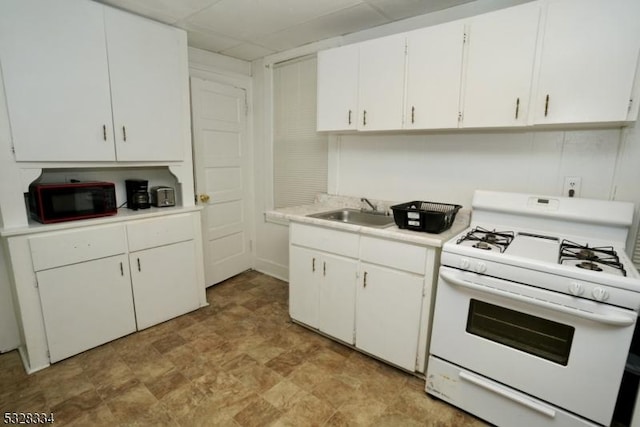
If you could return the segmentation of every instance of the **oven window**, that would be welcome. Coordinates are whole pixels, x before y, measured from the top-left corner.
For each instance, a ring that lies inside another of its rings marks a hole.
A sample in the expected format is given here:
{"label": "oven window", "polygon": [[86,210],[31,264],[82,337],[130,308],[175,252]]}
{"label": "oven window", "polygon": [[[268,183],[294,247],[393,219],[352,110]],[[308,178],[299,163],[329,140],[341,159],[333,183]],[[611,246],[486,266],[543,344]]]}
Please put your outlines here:
{"label": "oven window", "polygon": [[466,331],[470,333],[551,361],[566,366],[568,361],[575,328],[570,326],[473,299],[471,299],[469,309]]}

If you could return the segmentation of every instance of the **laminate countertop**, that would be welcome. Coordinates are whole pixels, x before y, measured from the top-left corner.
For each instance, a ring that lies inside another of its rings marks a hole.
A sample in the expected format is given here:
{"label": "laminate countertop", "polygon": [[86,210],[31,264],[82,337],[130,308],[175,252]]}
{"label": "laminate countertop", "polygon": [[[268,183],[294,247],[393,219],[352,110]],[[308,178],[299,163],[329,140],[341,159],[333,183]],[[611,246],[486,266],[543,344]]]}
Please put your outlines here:
{"label": "laminate countertop", "polygon": [[[317,196],[313,204],[303,205],[272,210],[265,212],[265,221],[286,225],[291,221],[319,226],[395,240],[432,247],[441,247],[447,241],[469,226],[470,211],[463,208],[459,210],[453,224],[449,229],[437,234],[401,229],[394,224],[385,228],[376,228],[311,217],[309,215],[345,208],[361,209],[363,204],[359,198],[322,194]],[[374,200],[370,201],[380,209],[392,214],[390,207],[397,203]]]}

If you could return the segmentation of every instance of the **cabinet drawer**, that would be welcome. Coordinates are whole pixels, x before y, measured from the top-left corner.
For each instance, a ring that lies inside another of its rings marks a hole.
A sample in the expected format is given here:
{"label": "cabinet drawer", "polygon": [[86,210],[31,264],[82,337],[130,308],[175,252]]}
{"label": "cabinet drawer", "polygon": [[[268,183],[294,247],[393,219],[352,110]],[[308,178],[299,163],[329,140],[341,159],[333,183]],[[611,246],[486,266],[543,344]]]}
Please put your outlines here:
{"label": "cabinet drawer", "polygon": [[336,254],[357,258],[358,256],[359,235],[351,233],[333,230],[328,228],[305,225],[291,222],[290,227],[290,243]]}
{"label": "cabinet drawer", "polygon": [[165,217],[143,220],[127,224],[127,231],[129,250],[132,252],[149,248],[190,240],[194,238],[193,214],[183,214]]}
{"label": "cabinet drawer", "polygon": [[95,259],[126,253],[126,243],[123,225],[107,226],[44,234],[40,236],[30,237],[29,242],[33,262],[34,270],[38,271]]}
{"label": "cabinet drawer", "polygon": [[426,256],[427,249],[423,247],[401,242],[392,241],[364,236],[361,239],[361,247],[360,258],[364,261],[376,264],[419,274],[425,274]]}

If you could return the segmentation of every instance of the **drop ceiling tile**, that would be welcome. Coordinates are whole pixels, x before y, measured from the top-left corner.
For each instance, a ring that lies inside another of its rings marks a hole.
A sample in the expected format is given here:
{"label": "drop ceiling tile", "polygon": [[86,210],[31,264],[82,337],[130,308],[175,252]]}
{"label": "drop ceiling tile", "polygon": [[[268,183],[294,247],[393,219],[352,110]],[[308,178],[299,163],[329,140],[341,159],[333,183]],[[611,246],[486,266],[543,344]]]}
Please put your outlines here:
{"label": "drop ceiling tile", "polygon": [[187,31],[188,45],[194,47],[218,53],[222,51],[244,43],[242,41],[210,33],[203,33],[195,31]]}
{"label": "drop ceiling tile", "polygon": [[244,60],[249,61],[265,57],[276,52],[267,48],[249,43],[244,43],[237,46],[221,51],[220,53],[225,55]]}
{"label": "drop ceiling tile", "polygon": [[246,40],[251,40],[266,34],[270,34],[284,29],[362,2],[362,0],[222,0],[207,9],[187,19],[186,24],[193,28],[197,27],[201,29],[208,28],[231,37]]}
{"label": "drop ceiling tile", "polygon": [[448,8],[473,1],[474,0],[364,0],[369,4],[376,8],[392,21],[428,13]]}
{"label": "drop ceiling tile", "polygon": [[294,48],[309,43],[358,31],[384,24],[389,21],[373,8],[365,4],[361,4],[356,6],[341,10],[309,21],[261,38],[260,44],[275,50],[280,51]]}
{"label": "drop ceiling tile", "polygon": [[173,24],[201,10],[213,5],[222,0],[182,0],[178,1],[174,0],[99,0],[103,3],[108,4],[126,10],[166,23]]}

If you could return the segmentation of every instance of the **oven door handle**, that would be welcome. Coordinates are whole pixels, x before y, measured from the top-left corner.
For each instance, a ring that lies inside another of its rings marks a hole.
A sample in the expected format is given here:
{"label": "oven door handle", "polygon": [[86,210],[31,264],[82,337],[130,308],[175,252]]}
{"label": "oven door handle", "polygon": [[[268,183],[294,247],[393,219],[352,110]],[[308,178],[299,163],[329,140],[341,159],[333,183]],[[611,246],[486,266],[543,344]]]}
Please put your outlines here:
{"label": "oven door handle", "polygon": [[495,384],[490,383],[483,379],[474,375],[463,371],[459,373],[459,377],[468,382],[492,392],[526,407],[542,414],[550,418],[555,418],[556,414],[555,410],[525,397],[517,395]]}
{"label": "oven door handle", "polygon": [[454,285],[474,290],[482,293],[486,293],[537,306],[581,318],[613,326],[629,326],[634,324],[637,318],[630,316],[611,314],[600,314],[582,310],[576,309],[555,303],[537,299],[491,287],[470,282],[456,277],[450,273],[441,270],[440,276],[446,281]]}

